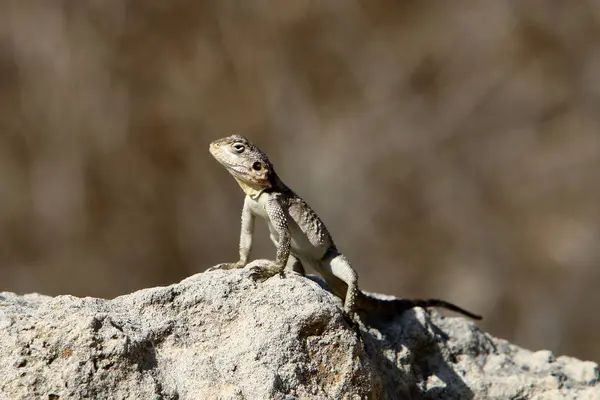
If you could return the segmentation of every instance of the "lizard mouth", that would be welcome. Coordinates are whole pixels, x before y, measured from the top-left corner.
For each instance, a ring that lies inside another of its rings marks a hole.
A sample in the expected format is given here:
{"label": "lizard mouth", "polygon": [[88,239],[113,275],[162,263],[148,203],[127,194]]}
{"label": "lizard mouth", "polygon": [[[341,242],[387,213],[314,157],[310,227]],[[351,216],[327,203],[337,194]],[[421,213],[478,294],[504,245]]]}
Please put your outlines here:
{"label": "lizard mouth", "polygon": [[211,142],[209,146],[209,151],[212,156],[216,160],[221,164],[225,166],[227,166],[221,153],[224,150],[222,150],[217,142]]}
{"label": "lizard mouth", "polygon": [[209,146],[209,151],[215,160],[225,167],[229,173],[239,180],[247,181],[247,177],[242,173],[240,171],[243,167],[236,164],[229,160],[227,156],[223,154],[226,150],[221,147],[219,141],[214,141]]}
{"label": "lizard mouth", "polygon": [[216,159],[217,144],[215,142],[211,142],[209,145],[209,151]]}

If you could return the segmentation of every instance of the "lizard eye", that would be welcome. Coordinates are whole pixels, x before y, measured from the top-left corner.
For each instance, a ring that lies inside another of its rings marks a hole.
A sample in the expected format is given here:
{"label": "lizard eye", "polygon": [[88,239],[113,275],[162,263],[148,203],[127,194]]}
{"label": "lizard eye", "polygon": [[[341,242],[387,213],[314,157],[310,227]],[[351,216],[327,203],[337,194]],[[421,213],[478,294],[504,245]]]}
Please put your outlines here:
{"label": "lizard eye", "polygon": [[234,145],[233,143],[233,147],[236,152],[241,154],[245,149],[245,146],[243,144],[239,143],[235,143]]}
{"label": "lizard eye", "polygon": [[261,162],[257,161],[253,163],[252,167],[255,171],[259,171],[261,170],[263,166],[262,166]]}

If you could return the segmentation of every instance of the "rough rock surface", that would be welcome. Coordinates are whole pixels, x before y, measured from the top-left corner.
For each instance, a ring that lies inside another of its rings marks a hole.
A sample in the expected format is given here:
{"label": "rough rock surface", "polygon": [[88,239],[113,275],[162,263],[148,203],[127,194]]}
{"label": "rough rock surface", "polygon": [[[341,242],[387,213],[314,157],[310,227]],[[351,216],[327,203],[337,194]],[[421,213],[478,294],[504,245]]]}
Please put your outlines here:
{"label": "rough rock surface", "polygon": [[143,290],[111,300],[66,296],[50,297],[34,294],[22,296],[0,292],[0,399],[35,399],[52,400],[75,399],[377,399],[600,399],[599,365],[567,357],[555,357],[548,351],[531,352],[482,332],[473,322],[460,318],[446,318],[434,311],[412,310],[385,322],[366,315],[360,325],[360,333],[343,318],[339,301],[313,281],[299,276],[275,277],[264,282],[252,282],[246,270],[200,273],[174,285]]}

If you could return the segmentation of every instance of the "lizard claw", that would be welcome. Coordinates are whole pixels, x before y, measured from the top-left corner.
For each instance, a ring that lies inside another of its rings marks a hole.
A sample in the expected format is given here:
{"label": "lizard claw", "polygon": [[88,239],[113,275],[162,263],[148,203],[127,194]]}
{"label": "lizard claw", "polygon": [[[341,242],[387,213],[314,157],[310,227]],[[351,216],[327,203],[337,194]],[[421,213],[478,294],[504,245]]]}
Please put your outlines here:
{"label": "lizard claw", "polygon": [[212,272],[218,270],[225,269],[227,268],[223,268],[227,265],[226,263],[222,263],[217,265],[216,265],[205,270],[204,272]]}
{"label": "lizard claw", "polygon": [[234,262],[236,263],[221,263],[215,266],[209,268],[204,271],[205,272],[212,272],[218,270],[223,270],[240,269],[244,267],[244,265],[238,262]]}
{"label": "lizard claw", "polygon": [[357,324],[352,314],[344,310],[342,312],[342,316],[346,323],[352,327],[356,328],[357,326]]}
{"label": "lizard claw", "polygon": [[263,282],[272,277],[278,274],[278,272],[277,271],[269,270],[263,267],[257,266],[256,266],[249,269],[249,274],[250,278],[254,280],[254,281]]}
{"label": "lizard claw", "polygon": [[248,267],[249,273],[250,278],[256,281],[262,282],[276,275],[281,275],[279,276],[284,277],[284,268],[282,268],[277,264],[273,262],[269,262],[266,264],[252,265]]}

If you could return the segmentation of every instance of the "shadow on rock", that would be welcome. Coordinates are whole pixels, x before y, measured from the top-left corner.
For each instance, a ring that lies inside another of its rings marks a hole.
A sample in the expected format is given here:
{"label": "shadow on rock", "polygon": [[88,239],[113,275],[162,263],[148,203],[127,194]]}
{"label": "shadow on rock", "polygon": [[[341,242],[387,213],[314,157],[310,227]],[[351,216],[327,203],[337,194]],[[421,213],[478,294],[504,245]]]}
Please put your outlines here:
{"label": "shadow on rock", "polygon": [[462,377],[456,361],[456,354],[451,353],[445,346],[451,335],[425,317],[426,311],[420,309],[405,311],[402,315],[385,319],[375,316],[365,316],[362,320],[362,336],[368,352],[376,368],[381,372],[384,383],[384,398],[389,399],[474,399],[474,394]]}

